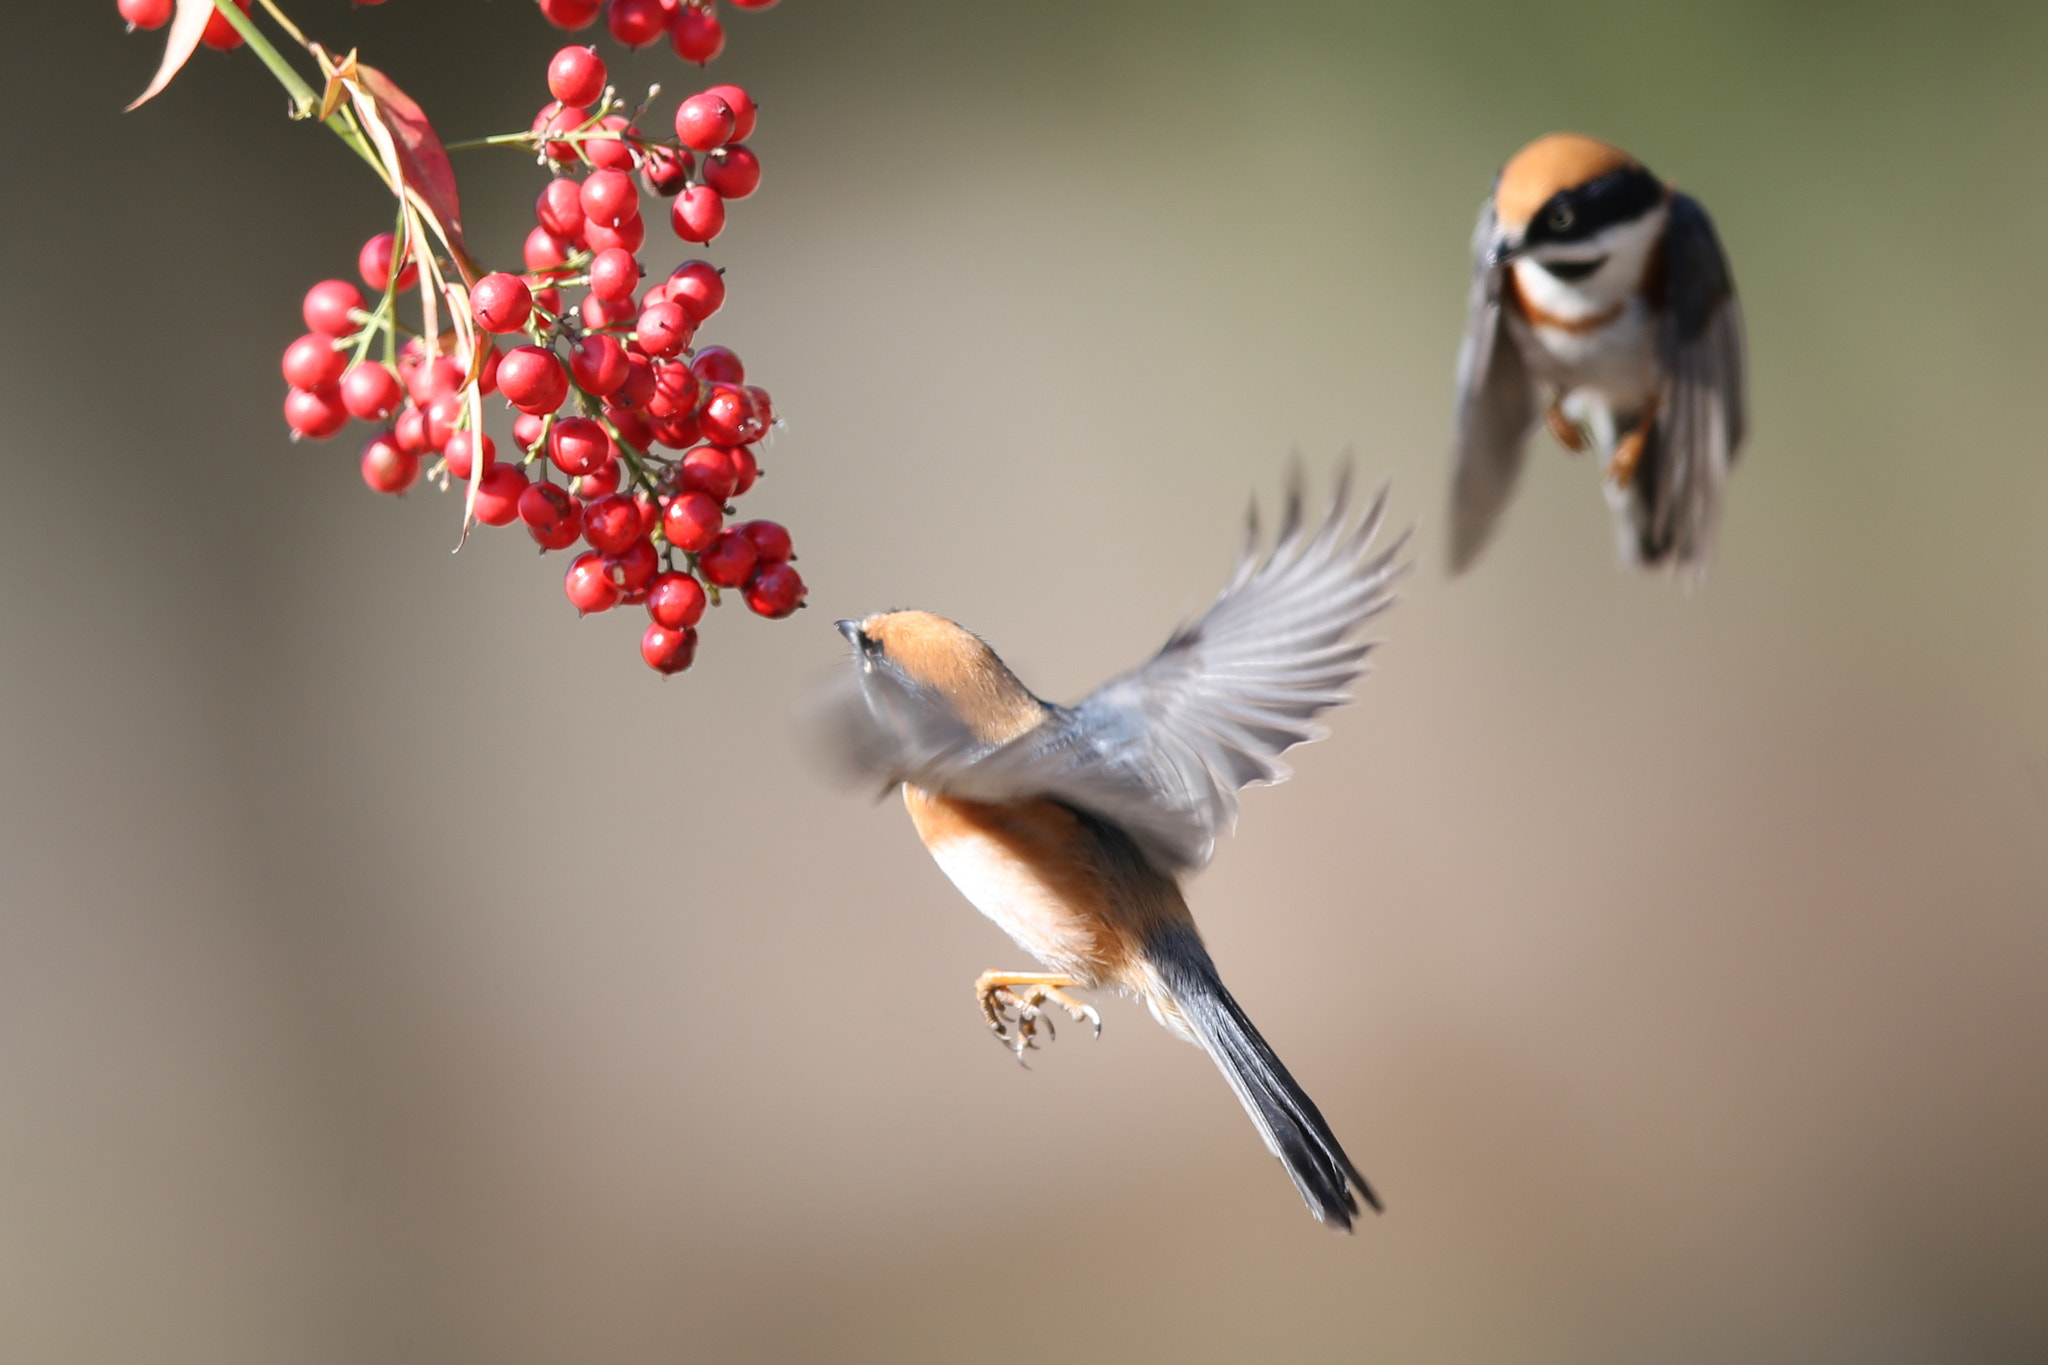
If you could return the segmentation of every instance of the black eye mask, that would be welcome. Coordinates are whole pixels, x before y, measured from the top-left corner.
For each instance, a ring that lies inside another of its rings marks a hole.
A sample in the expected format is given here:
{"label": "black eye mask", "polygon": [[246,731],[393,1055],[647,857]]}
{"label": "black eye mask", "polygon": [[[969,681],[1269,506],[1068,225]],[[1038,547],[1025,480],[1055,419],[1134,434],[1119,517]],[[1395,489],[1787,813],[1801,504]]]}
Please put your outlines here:
{"label": "black eye mask", "polygon": [[[1610,227],[1637,220],[1664,200],[1664,187],[1645,168],[1634,166],[1616,170],[1577,187],[1554,194],[1531,219],[1523,241],[1524,248],[1545,244],[1583,243]],[[1576,278],[1547,265],[1563,278]]]}

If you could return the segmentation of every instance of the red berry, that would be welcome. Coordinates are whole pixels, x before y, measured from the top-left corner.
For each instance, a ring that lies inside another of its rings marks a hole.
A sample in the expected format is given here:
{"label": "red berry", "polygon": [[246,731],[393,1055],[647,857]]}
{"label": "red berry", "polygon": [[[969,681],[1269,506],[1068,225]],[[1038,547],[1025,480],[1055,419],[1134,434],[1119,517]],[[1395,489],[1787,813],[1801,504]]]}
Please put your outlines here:
{"label": "red berry", "polygon": [[546,425],[543,416],[521,412],[513,421],[513,434],[515,444],[526,454],[534,454],[536,446],[542,439]]}
{"label": "red berry", "polygon": [[571,351],[570,363],[572,373],[578,385],[590,394],[602,398],[614,393],[626,380],[629,370],[625,351],[616,338],[600,333],[593,333],[580,339]]}
{"label": "red berry", "polygon": [[679,362],[670,362],[657,367],[654,374],[655,396],[650,402],[650,411],[656,416],[694,412],[698,402],[701,387],[699,381],[689,366]]}
{"label": "red berry", "polygon": [[480,451],[482,472],[488,472],[495,465],[495,443],[487,433],[477,433],[466,430],[458,430],[450,434],[445,446],[444,452],[449,472],[456,479],[468,481],[472,475],[474,458]]}
{"label": "red berry", "polygon": [[363,450],[360,468],[366,484],[375,491],[394,495],[403,493],[417,480],[420,470],[419,457],[402,449],[386,434],[372,439]]}
{"label": "red berry", "polygon": [[559,50],[551,60],[547,69],[547,85],[554,98],[563,106],[590,106],[599,99],[608,81],[607,65],[592,46],[568,46]]}
{"label": "red berry", "polygon": [[549,22],[560,29],[572,31],[586,27],[593,22],[602,4],[602,0],[538,0],[540,11]]}
{"label": "red berry", "polygon": [[672,197],[684,187],[695,166],[695,157],[687,150],[655,145],[646,148],[641,170],[643,181],[651,192],[663,197]]}
{"label": "red berry", "polygon": [[670,18],[670,38],[676,54],[684,60],[701,66],[716,58],[723,50],[725,38],[722,26],[712,12],[695,4],[685,3]]}
{"label": "red berry", "polygon": [[562,297],[559,289],[551,287],[533,289],[533,306],[536,314],[541,315],[546,319],[558,318],[562,311]]}
{"label": "red berry", "polygon": [[520,331],[531,317],[532,295],[526,283],[519,277],[501,272],[487,275],[478,280],[471,294],[472,311],[478,324],[488,332],[504,334]]}
{"label": "red berry", "polygon": [[586,329],[592,331],[627,327],[636,318],[634,303],[629,299],[615,302],[604,300],[593,293],[585,297],[579,307],[578,312]]}
{"label": "red berry", "polygon": [[614,226],[638,214],[638,194],[631,177],[618,170],[596,170],[581,183],[580,198],[586,222]]}
{"label": "red berry", "polygon": [[615,248],[607,248],[594,256],[589,269],[589,287],[594,294],[609,301],[630,299],[637,288],[641,275],[641,268],[633,253]]}
{"label": "red berry", "polygon": [[610,0],[606,20],[613,37],[628,48],[637,49],[649,45],[662,37],[667,23],[667,14],[659,0]]}
{"label": "red berry", "polygon": [[615,429],[618,442],[643,454],[649,448],[653,438],[646,419],[636,412],[626,408],[608,406],[604,409],[605,415]]}
{"label": "red berry", "polygon": [[350,414],[342,402],[338,385],[313,390],[294,388],[288,392],[284,405],[285,420],[296,434],[314,439],[325,439],[334,435],[347,424]]}
{"label": "red berry", "polygon": [[572,491],[587,504],[615,493],[619,487],[622,475],[621,465],[615,457],[607,460],[594,471],[574,478],[572,482]]}
{"label": "red berry", "polygon": [[764,10],[776,4],[778,0],[731,0],[732,4],[737,8],[744,10]]}
{"label": "red berry", "polygon": [[764,431],[775,423],[772,400],[767,390],[759,386],[749,385],[744,387],[753,404],[755,412],[761,423]]}
{"label": "red berry", "polygon": [[[367,240],[359,252],[358,265],[360,277],[373,292],[383,293],[390,284],[390,269],[398,251],[396,240],[392,233],[384,231]],[[408,252],[395,285],[396,290],[407,290],[417,281],[418,268]]]}
{"label": "red berry", "polygon": [[705,261],[693,260],[684,263],[673,272],[666,288],[668,299],[683,308],[693,324],[700,324],[721,308],[725,295],[725,285],[720,271]]}
{"label": "red berry", "polygon": [[348,356],[336,348],[331,337],[314,331],[302,336],[289,345],[283,355],[281,367],[284,379],[294,387],[311,389],[337,383],[347,367]]}
{"label": "red berry", "polygon": [[654,417],[650,403],[650,430],[655,440],[662,445],[672,449],[685,449],[697,443],[701,435],[698,422],[692,413],[680,413],[665,417]]}
{"label": "red berry", "polygon": [[761,616],[771,619],[781,619],[790,615],[802,605],[806,591],[802,578],[794,568],[786,563],[770,563],[757,568],[746,583],[743,595],[748,607]]}
{"label": "red berry", "polygon": [[[531,126],[533,132],[542,135],[556,134],[580,131],[591,120],[588,110],[580,106],[563,104],[553,100],[538,111]],[[573,162],[579,160],[575,143],[557,139],[544,142],[545,155],[551,160],[559,162]]]}
{"label": "red berry", "polygon": [[523,345],[508,352],[499,365],[498,383],[507,400],[523,411],[536,414],[551,413],[560,407],[568,392],[568,379],[559,361],[549,350],[533,345]]}
{"label": "red berry", "polygon": [[[550,235],[565,242],[579,241],[583,231],[585,219],[581,198],[581,184],[565,177],[549,181],[535,202],[535,221]],[[535,268],[529,259],[529,268]]]}
{"label": "red berry", "polygon": [[[230,51],[242,45],[244,40],[240,33],[232,26],[223,14],[216,9],[209,15],[199,40],[210,48],[222,51]],[[245,15],[249,11],[252,0],[234,0],[237,6]]]}
{"label": "red berry", "polygon": [[405,387],[413,402],[418,405],[425,405],[438,398],[459,392],[467,380],[466,368],[452,357],[443,355],[426,364],[415,367],[404,376]]}
{"label": "red berry", "polygon": [[645,242],[645,222],[637,213],[614,226],[606,226],[593,221],[586,221],[585,242],[593,252],[616,248],[632,253],[637,252]]}
{"label": "red berry", "polygon": [[478,482],[474,509],[479,520],[493,526],[507,525],[519,516],[519,501],[529,484],[524,471],[514,464],[493,464],[484,471]]}
{"label": "red berry", "polygon": [[607,555],[619,555],[640,536],[639,513],[632,500],[614,493],[600,497],[588,503],[584,513],[584,537],[592,547]]}
{"label": "red berry", "polygon": [[727,384],[713,385],[698,413],[698,421],[707,439],[720,445],[746,445],[758,440],[765,432],[765,428],[751,397],[743,387]]}
{"label": "red berry", "polygon": [[581,615],[608,610],[620,600],[621,592],[606,574],[603,556],[594,551],[587,551],[572,561],[565,579],[565,592]]}
{"label": "red berry", "polygon": [[378,362],[370,361],[355,366],[346,373],[340,383],[341,401],[352,416],[371,421],[383,421],[397,411],[405,397],[403,386],[390,368]]}
{"label": "red berry", "polygon": [[702,586],[690,575],[676,571],[667,571],[656,576],[650,583],[646,604],[649,615],[655,622],[672,630],[684,630],[697,624],[705,610],[707,598]]}
{"label": "red berry", "polygon": [[715,541],[723,525],[723,512],[718,502],[704,492],[686,491],[671,498],[664,507],[661,525],[664,537],[676,548],[688,552],[702,551]]}
{"label": "red berry", "polygon": [[523,250],[523,259],[528,271],[538,273],[547,272],[563,266],[576,247],[570,240],[554,236],[546,228],[537,226],[527,236]]}
{"label": "red berry", "polygon": [[518,513],[535,542],[547,550],[566,549],[579,539],[582,528],[582,506],[559,486],[543,482],[529,485],[519,498]]}
{"label": "red berry", "polygon": [[612,454],[609,436],[597,421],[583,417],[571,417],[556,421],[549,437],[549,457],[565,474],[576,475],[591,473],[600,467]]}
{"label": "red berry", "polygon": [[753,486],[759,476],[758,463],[751,446],[730,447],[736,474],[736,482],[733,494],[735,498],[744,494]]}
{"label": "red berry", "polygon": [[174,8],[175,0],[117,0],[117,9],[131,29],[152,30],[162,27],[170,18]]}
{"label": "red berry", "polygon": [[731,141],[742,141],[751,136],[756,124],[757,106],[749,94],[743,88],[728,84],[711,86],[704,93],[722,98],[733,112],[734,125]]}
{"label": "red berry", "polygon": [[434,398],[424,407],[425,429],[431,449],[444,450],[449,440],[453,435],[462,416],[462,402],[457,394],[443,394]]}
{"label": "red berry", "polygon": [[709,244],[722,230],[725,223],[724,201],[716,191],[705,185],[694,185],[685,189],[671,202],[671,228],[681,240],[695,244]]}
{"label": "red berry", "polygon": [[426,415],[419,407],[408,407],[399,414],[393,425],[393,436],[402,449],[416,455],[425,455],[433,449],[427,429]]}
{"label": "red berry", "polygon": [[743,144],[736,142],[707,155],[704,166],[704,182],[724,199],[743,198],[755,192],[760,182],[761,170],[758,158]]}
{"label": "red berry", "polygon": [[643,660],[652,668],[666,676],[686,670],[693,664],[697,643],[697,633],[694,629],[672,630],[659,623],[649,624],[643,635],[640,648]]}
{"label": "red berry", "polygon": [[716,445],[703,445],[688,451],[678,465],[678,486],[685,491],[701,492],[723,504],[733,496],[737,485],[737,478],[731,453],[724,447]]}
{"label": "red berry", "polygon": [[722,346],[708,346],[697,350],[690,363],[690,371],[703,383],[744,384],[744,364],[734,351]]}
{"label": "red berry", "polygon": [[597,127],[611,132],[620,133],[621,137],[593,137],[585,139],[582,145],[584,156],[597,168],[628,172],[634,169],[635,161],[633,147],[639,140],[639,134],[623,116],[608,115],[598,121]]}
{"label": "red berry", "polygon": [[496,374],[502,355],[494,342],[487,344],[483,363],[477,379],[477,386],[480,395],[486,396],[497,391]]}
{"label": "red berry", "polygon": [[357,330],[357,324],[350,314],[364,310],[363,296],[353,284],[339,280],[328,280],[315,285],[306,295],[302,310],[305,322],[311,331],[334,337],[346,336]]}
{"label": "red berry", "polygon": [[635,334],[642,348],[650,355],[667,357],[675,355],[686,346],[693,337],[694,329],[683,309],[675,303],[665,300],[657,300],[643,306],[636,323]]}
{"label": "red berry", "polygon": [[704,92],[688,97],[679,105],[675,118],[678,141],[685,147],[697,152],[707,152],[725,144],[733,137],[736,121],[733,108],[719,94]]}
{"label": "red berry", "polygon": [[762,564],[786,563],[792,556],[792,541],[787,529],[775,521],[755,520],[740,525],[736,529],[754,545]]}
{"label": "red berry", "polygon": [[747,581],[756,566],[758,554],[751,542],[738,532],[729,529],[720,533],[716,540],[698,555],[698,568],[707,583],[722,588],[738,587]]}
{"label": "red berry", "polygon": [[[607,557],[605,566],[607,574],[629,600],[639,600],[659,570],[660,565],[658,553],[648,538],[636,536],[619,553]],[[588,515],[586,511],[586,538],[588,534]]]}

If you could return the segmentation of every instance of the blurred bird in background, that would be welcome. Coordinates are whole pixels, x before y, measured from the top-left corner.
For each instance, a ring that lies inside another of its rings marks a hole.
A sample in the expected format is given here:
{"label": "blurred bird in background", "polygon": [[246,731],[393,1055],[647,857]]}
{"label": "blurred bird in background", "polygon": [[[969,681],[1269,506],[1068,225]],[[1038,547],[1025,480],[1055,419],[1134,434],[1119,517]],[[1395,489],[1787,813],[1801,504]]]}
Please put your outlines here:
{"label": "blurred bird in background", "polygon": [[1381,1206],[1316,1109],[1223,985],[1185,904],[1177,879],[1209,861],[1217,835],[1235,822],[1238,789],[1287,777],[1280,753],[1325,733],[1310,718],[1344,700],[1371,647],[1352,633],[1389,604],[1403,538],[1374,556],[1368,553],[1384,513],[1385,490],[1354,520],[1347,468],[1320,523],[1308,525],[1297,475],[1272,552],[1264,554],[1254,507],[1245,553],[1231,582],[1202,618],[1176,632],[1153,659],[1066,709],[1035,697],[982,640],[944,617],[907,609],[837,623],[854,648],[852,676],[823,703],[824,738],[854,777],[901,789],[920,838],[959,890],[1050,971],[984,973],[976,989],[988,1025],[1023,1059],[1052,1005],[1101,1029],[1096,1011],[1067,992],[1111,986],[1139,995],[1162,1025],[1208,1051],[1318,1220],[1349,1231],[1362,1199]]}
{"label": "blurred bird in background", "polygon": [[1588,137],[1560,133],[1533,141],[1507,162],[1480,213],[1473,240],[1474,274],[1457,375],[1457,428],[1450,551],[1452,572],[1465,569],[1484,547],[1515,487],[1538,408],[1552,434],[1573,453],[1593,448],[1605,464],[1605,485],[1625,562],[1701,568],[1708,553],[1725,481],[1746,433],[1743,334],[1730,268],[1703,206],[1658,180],[1628,152]]}

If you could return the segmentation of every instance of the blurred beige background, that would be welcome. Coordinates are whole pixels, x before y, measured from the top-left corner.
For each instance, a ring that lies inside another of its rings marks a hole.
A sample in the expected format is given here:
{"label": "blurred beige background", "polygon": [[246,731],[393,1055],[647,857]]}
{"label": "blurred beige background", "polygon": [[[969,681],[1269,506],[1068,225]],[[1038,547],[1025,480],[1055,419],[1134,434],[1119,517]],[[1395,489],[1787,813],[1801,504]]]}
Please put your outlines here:
{"label": "blurred beige background", "polygon": [[[204,53],[155,106],[121,117],[159,50],[94,2],[20,7],[0,89],[15,154],[6,210],[0,605],[0,1355],[28,1362],[490,1362],[1114,1360],[2004,1362],[2048,1359],[2048,463],[2043,453],[2048,11],[2037,5],[951,3],[802,4],[738,15],[716,74],[759,94],[766,184],[718,245],[732,301],[704,338],[736,346],[789,420],[747,509],[794,527],[814,608],[788,624],[717,613],[694,672],[663,686],[636,659],[637,623],[576,619],[522,535],[488,535],[454,558],[455,500],[365,492],[349,438],[289,445],[276,366],[304,292],[386,221],[372,183],[324,133],[292,124],[253,59]],[[1207,1061],[1116,1000],[1099,1043],[1067,1033],[1027,1075],[984,1037],[969,984],[1021,956],[953,894],[900,815],[816,786],[787,736],[796,700],[840,659],[835,616],[916,603],[976,627],[1046,694],[1067,699],[1146,653],[1223,581],[1248,493],[1272,497],[1293,448],[1320,472],[1347,445],[1421,531],[1419,565],[1359,703],[1247,817],[1191,895],[1225,975],[1389,1202],[1349,1241],[1317,1230]],[[1611,137],[1705,200],[1731,249],[1751,328],[1756,416],[1712,580],[1698,593],[1617,570],[1593,470],[1540,440],[1522,498],[1474,575],[1446,583],[1440,540],[1450,384],[1474,209],[1506,154],[1555,126]],[[300,0],[294,14],[391,71],[454,137],[525,125],[557,39],[522,0],[400,0],[373,10]],[[511,258],[539,177],[514,155],[462,161],[468,219],[487,256]],[[686,91],[701,82],[663,50],[614,67]]]}

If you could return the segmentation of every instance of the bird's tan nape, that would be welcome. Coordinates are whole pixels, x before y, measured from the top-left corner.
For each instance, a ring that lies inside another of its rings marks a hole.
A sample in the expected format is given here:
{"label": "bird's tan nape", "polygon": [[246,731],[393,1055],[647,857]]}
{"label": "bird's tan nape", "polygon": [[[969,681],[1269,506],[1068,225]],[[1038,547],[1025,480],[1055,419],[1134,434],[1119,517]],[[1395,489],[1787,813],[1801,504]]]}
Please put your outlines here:
{"label": "bird's tan nape", "polygon": [[912,681],[933,688],[947,698],[958,717],[984,742],[1001,743],[1029,731],[1044,719],[1044,707],[980,638],[946,618],[924,611],[906,610],[870,616],[860,627]]}
{"label": "bird's tan nape", "polygon": [[1609,172],[1637,164],[1636,159],[1620,148],[1576,133],[1555,133],[1539,138],[1518,151],[1503,168],[1494,195],[1495,218],[1504,227],[1518,231],[1525,227],[1539,208],[1560,190],[1576,187]]}

